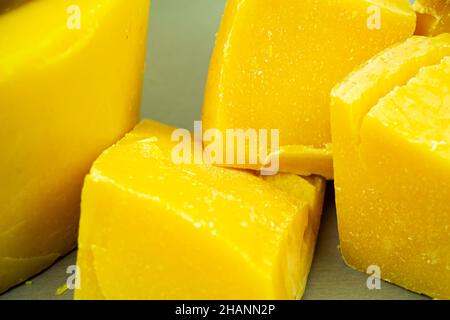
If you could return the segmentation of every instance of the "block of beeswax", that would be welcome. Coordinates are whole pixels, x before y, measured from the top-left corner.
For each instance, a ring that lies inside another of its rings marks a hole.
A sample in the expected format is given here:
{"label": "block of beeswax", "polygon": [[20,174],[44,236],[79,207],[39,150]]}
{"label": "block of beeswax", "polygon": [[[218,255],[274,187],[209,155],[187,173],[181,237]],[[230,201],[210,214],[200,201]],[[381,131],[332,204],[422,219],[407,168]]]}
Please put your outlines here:
{"label": "block of beeswax", "polygon": [[144,121],[130,134],[99,157],[86,179],[82,199],[82,210],[80,227],[78,264],[81,276],[81,288],[76,293],[76,299],[294,299],[302,296],[312,259],[321,213],[325,183],[323,178],[316,177],[304,178],[291,174],[284,174],[263,178],[248,172],[186,161],[176,165],[171,154],[176,144],[170,140],[173,128],[151,121]]}
{"label": "block of beeswax", "polygon": [[0,292],[8,289],[47,267],[59,257],[73,248],[76,244],[79,207],[83,179],[96,157],[106,148],[113,144],[134,126],[138,119],[149,1],[145,0],[128,1],[112,0],[41,0],[37,1],[2,1],[0,8],[0,185]]}
{"label": "block of beeswax", "polygon": [[436,35],[446,32],[450,32],[450,0],[417,0],[414,4],[414,8],[417,13],[417,23],[416,34],[421,35],[425,35],[429,36]]}
{"label": "block of beeswax", "polygon": [[283,0],[279,1],[265,0],[228,0],[211,63],[203,111],[203,125],[205,130],[213,128],[223,132],[230,128],[251,129],[279,129],[280,149],[273,152],[280,154],[280,170],[304,175],[318,174],[330,179],[333,177],[330,127],[329,98],[331,89],[355,67],[387,47],[412,35],[415,29],[416,16],[408,0],[351,0],[322,1],[312,0]]}
{"label": "block of beeswax", "polygon": [[371,266],[379,266],[382,278],[413,291],[436,298],[450,299],[450,98],[450,33],[432,38],[416,36],[383,52],[359,68],[333,89],[331,115],[333,143],[336,198],[339,232],[342,254],[348,265],[364,272]]}

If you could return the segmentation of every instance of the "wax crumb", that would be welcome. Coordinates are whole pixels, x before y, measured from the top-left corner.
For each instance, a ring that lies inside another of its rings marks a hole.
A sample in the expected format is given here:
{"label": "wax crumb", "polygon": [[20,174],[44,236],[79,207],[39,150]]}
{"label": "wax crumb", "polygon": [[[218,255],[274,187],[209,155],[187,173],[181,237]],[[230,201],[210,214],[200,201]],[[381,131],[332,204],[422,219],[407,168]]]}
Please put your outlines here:
{"label": "wax crumb", "polygon": [[31,281],[27,281],[24,283],[28,286],[30,286],[34,283]]}
{"label": "wax crumb", "polygon": [[68,290],[67,284],[64,284],[64,285],[58,288],[55,293],[56,296],[60,296],[66,293]]}

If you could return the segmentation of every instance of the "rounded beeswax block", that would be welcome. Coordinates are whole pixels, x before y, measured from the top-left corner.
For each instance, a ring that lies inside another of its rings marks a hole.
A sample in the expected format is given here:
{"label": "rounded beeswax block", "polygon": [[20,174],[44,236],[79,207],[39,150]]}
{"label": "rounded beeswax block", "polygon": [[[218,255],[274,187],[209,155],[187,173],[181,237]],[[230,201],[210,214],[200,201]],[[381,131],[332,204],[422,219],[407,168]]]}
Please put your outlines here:
{"label": "rounded beeswax block", "polygon": [[192,163],[175,164],[171,155],[175,143],[170,140],[173,128],[151,121],[144,121],[120,142],[103,153],[95,163],[86,179],[83,192],[79,242],[78,263],[81,275],[81,286],[75,295],[76,299],[293,299],[302,297],[311,264],[321,215],[326,180],[319,177],[303,178],[289,173],[264,178],[245,171]]}
{"label": "rounded beeswax block", "polygon": [[94,160],[103,150],[118,140],[136,124],[138,118],[149,5],[149,0],[122,1],[118,0],[41,0],[37,1],[2,1],[0,7],[0,134],[0,293],[46,268],[59,257],[75,247],[79,215],[79,205],[83,178]]}
{"label": "rounded beeswax block", "polygon": [[336,201],[341,251],[347,264],[365,273],[369,266],[378,266],[382,278],[413,291],[441,299],[450,299],[450,201],[450,99],[450,33],[431,38],[416,36],[385,51],[368,62],[349,76],[333,90],[331,114],[334,160]]}
{"label": "rounded beeswax block", "polygon": [[[333,178],[329,106],[329,95],[332,88],[354,68],[385,48],[412,35],[416,25],[416,16],[408,0],[351,0],[324,1],[310,0],[228,0],[210,67],[203,112],[203,125],[205,130],[217,129],[224,133],[227,129],[279,129],[279,150],[272,151],[280,157],[280,171],[305,175],[318,174],[329,179]],[[243,167],[255,169],[251,164]],[[230,166],[238,167],[235,163]]]}

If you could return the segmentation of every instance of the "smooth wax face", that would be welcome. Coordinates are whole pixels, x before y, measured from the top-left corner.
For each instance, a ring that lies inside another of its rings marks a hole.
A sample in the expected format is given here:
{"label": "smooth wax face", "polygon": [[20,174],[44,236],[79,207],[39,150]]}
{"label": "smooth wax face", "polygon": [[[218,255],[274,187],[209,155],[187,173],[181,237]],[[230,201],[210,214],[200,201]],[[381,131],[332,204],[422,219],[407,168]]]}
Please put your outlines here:
{"label": "smooth wax face", "polygon": [[333,89],[331,111],[334,157],[336,200],[341,248],[344,258],[349,265],[364,272],[372,265],[380,267],[382,278],[416,292],[440,299],[450,299],[450,130],[450,33],[433,38],[414,37],[385,51],[372,59]]}
{"label": "smooth wax face", "polygon": [[83,178],[94,160],[102,151],[120,138],[134,126],[138,119],[149,1],[92,0],[40,0],[36,1],[8,1],[0,6],[0,143],[0,292],[23,281],[47,267],[60,256],[75,247],[79,214],[79,205]]}
{"label": "smooth wax face", "polygon": [[76,299],[289,299],[300,298],[304,291],[312,259],[319,226],[325,186],[325,180],[319,177],[303,178],[288,173],[264,178],[249,172],[200,164],[175,164],[171,156],[175,143],[170,140],[173,128],[148,120],[142,123],[119,143],[102,154],[87,176],[83,192],[78,261],[81,274],[81,289],[76,292]]}
{"label": "smooth wax face", "polygon": [[205,129],[215,128],[223,132],[228,128],[253,129],[279,129],[281,171],[305,175],[318,174],[330,179],[333,177],[330,125],[330,90],[355,67],[385,48],[412,35],[416,25],[416,16],[408,0],[380,1],[352,0],[348,1],[284,0],[280,1],[264,0],[228,0],[211,63],[203,111],[203,124]]}

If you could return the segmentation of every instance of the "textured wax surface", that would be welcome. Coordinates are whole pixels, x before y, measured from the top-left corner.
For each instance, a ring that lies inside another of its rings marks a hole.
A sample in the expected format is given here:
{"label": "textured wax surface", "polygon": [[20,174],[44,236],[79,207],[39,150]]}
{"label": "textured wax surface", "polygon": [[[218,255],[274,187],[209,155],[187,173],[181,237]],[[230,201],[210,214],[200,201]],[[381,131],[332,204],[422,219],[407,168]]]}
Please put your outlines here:
{"label": "textured wax surface", "polygon": [[[375,118],[379,121],[386,127],[390,127],[409,141],[415,144],[421,144],[432,153],[444,158],[450,160],[450,59],[450,55],[439,64],[426,68],[422,68],[417,76],[409,81],[406,85],[395,90],[390,94],[385,97],[369,112],[368,116]],[[449,45],[450,43],[450,33],[449,36]]]}
{"label": "textured wax surface", "polygon": [[419,69],[425,65],[430,65],[437,64],[441,60],[443,56],[450,54],[450,34],[443,34],[433,38],[429,37],[415,36],[393,46],[388,50],[381,53],[372,58],[347,76],[345,80],[338,84],[333,90],[332,95],[346,104],[352,104],[351,113],[352,113],[351,120],[353,124],[354,130],[358,131],[364,117],[367,113],[378,101],[382,97],[386,95],[396,86],[403,85],[414,76],[418,73]]}
{"label": "textured wax surface", "polygon": [[446,32],[450,32],[450,0],[418,0],[414,2],[414,7],[417,13],[417,23],[416,34],[425,35],[430,35],[428,36],[437,35]]}

